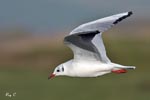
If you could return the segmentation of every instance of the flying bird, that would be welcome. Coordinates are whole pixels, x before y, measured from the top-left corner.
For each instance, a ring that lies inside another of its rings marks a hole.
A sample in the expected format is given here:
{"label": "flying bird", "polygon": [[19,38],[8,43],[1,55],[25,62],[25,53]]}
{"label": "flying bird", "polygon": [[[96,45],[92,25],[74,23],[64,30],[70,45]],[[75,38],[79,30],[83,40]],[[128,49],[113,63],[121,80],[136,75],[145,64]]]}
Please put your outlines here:
{"label": "flying bird", "polygon": [[70,32],[70,34],[64,38],[64,43],[72,50],[74,55],[73,59],[59,65],[55,68],[53,73],[49,75],[49,79],[56,76],[60,76],[65,75],[63,76],[80,77],[95,77],[110,73],[115,73],[119,74],[128,72],[127,71],[126,69],[134,69],[137,67],[133,66],[126,66],[118,64],[111,62],[109,58],[107,57],[105,47],[102,38],[102,33],[107,30],[113,26],[117,24],[124,19],[132,15],[132,11],[118,14],[103,18],[90,22],[83,24],[79,26]]}

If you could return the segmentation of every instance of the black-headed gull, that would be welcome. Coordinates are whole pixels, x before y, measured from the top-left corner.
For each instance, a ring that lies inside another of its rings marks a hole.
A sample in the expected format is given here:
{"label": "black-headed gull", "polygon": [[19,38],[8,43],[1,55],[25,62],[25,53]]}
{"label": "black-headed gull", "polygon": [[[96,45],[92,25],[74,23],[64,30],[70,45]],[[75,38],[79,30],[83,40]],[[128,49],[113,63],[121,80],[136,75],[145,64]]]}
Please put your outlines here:
{"label": "black-headed gull", "polygon": [[106,53],[102,38],[101,36],[103,32],[107,30],[119,22],[128,17],[133,14],[131,13],[133,12],[124,12],[126,13],[122,13],[99,19],[98,20],[83,24],[71,31],[69,35],[64,38],[64,43],[71,48],[74,54],[74,58],[68,61],[57,66],[52,74],[50,74],[49,78],[51,78],[55,76],[66,75],[64,76],[79,77],[95,77],[103,75],[109,73],[113,72],[114,73],[123,73],[127,72],[126,69],[135,69],[135,66],[125,66],[111,62],[107,56]]}

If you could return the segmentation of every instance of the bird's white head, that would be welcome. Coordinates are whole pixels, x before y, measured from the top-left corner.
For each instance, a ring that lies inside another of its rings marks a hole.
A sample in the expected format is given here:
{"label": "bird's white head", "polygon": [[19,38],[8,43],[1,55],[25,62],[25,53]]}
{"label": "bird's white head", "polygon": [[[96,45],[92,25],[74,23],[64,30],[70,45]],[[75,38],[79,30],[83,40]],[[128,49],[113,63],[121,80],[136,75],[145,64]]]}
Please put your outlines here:
{"label": "bird's white head", "polygon": [[48,79],[50,79],[56,76],[65,75],[65,71],[66,73],[65,68],[63,65],[64,64],[61,64],[59,65],[55,68],[53,73],[49,75]]}

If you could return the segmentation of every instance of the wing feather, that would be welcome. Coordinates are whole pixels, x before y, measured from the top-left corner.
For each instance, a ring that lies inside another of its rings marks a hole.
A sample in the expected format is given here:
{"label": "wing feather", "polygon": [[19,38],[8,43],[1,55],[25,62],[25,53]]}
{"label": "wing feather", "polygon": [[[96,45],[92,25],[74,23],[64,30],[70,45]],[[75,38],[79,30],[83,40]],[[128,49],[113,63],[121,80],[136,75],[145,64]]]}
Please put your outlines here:
{"label": "wing feather", "polygon": [[103,18],[90,22],[83,24],[79,26],[73,30],[72,29],[72,33],[71,31],[70,34],[83,33],[81,32],[91,31],[100,30],[98,31],[103,32],[107,30],[121,21],[126,18],[132,15],[132,14],[131,10],[130,12],[127,12],[118,14]]}
{"label": "wing feather", "polygon": [[74,59],[77,60],[98,60],[105,63],[111,62],[108,57],[107,58],[105,47],[102,38],[102,32],[106,31],[107,30],[119,22],[128,17],[133,14],[131,13],[133,12],[125,12],[127,13],[123,13],[114,15],[100,19],[81,25],[73,30],[69,35],[64,38],[64,43],[68,45],[72,50],[74,54]]}

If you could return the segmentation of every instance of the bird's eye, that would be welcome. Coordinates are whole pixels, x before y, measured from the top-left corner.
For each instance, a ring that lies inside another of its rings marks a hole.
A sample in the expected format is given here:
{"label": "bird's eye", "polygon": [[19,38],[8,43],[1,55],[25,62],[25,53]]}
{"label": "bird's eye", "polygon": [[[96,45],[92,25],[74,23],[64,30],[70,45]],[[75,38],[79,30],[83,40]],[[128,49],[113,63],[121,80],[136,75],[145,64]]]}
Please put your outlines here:
{"label": "bird's eye", "polygon": [[60,72],[60,70],[58,69],[55,71]]}

